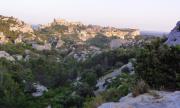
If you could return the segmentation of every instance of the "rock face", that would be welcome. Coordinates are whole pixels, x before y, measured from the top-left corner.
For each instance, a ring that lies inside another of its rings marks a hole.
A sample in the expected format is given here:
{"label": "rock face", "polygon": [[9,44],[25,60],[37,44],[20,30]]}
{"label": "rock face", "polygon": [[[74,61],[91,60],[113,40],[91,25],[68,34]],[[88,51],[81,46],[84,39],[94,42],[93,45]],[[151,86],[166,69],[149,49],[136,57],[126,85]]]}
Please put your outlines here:
{"label": "rock face", "polygon": [[0,44],[4,44],[8,42],[8,40],[4,34],[2,33],[4,32],[0,32]]}
{"label": "rock face", "polygon": [[146,93],[148,94],[143,94],[139,96],[135,97],[132,97],[132,94],[130,94],[120,99],[121,100],[117,103],[112,103],[114,102],[108,103],[103,104],[97,108],[180,108],[180,91],[173,92],[169,92],[159,91],[158,93],[157,91],[157,96],[153,96],[153,95]]}
{"label": "rock face", "polygon": [[22,21],[21,21],[16,18],[12,19],[16,22],[18,23],[16,24],[11,24],[10,27],[10,31],[19,31],[25,33],[33,33],[34,32],[31,26],[27,24]]}
{"label": "rock face", "polygon": [[180,45],[180,21],[178,22],[177,23],[175,27],[170,33],[168,37],[168,40],[165,42],[166,44],[171,46]]}
{"label": "rock face", "polygon": [[30,25],[18,19],[13,17],[9,17],[0,15],[0,23],[1,21],[0,30],[0,44],[4,44],[8,43],[8,42],[17,44],[18,43],[26,42],[26,43],[30,41],[37,41],[35,40],[39,37],[35,35],[34,31]]}
{"label": "rock face", "polygon": [[109,37],[116,36],[122,39],[130,38],[131,39],[135,39],[136,36],[140,35],[140,31],[137,29],[119,29],[113,28],[109,28],[105,30],[105,35]]}
{"label": "rock face", "polygon": [[124,44],[127,44],[128,42],[128,40],[118,39],[113,39],[110,43],[110,47],[111,49],[115,49],[118,48]]}

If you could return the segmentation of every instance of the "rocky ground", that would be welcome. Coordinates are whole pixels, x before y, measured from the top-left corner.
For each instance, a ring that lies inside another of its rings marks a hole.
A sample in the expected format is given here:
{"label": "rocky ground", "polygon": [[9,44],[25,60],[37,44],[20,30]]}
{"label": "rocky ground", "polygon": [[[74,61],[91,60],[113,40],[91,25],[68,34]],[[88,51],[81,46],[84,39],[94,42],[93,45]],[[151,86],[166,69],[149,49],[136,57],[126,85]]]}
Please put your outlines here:
{"label": "rocky ground", "polygon": [[105,103],[98,107],[99,108],[180,108],[180,91],[172,92],[156,91],[152,91],[149,93],[143,94],[136,97],[133,97],[132,94],[130,94],[120,99],[119,102],[114,103],[116,102]]}
{"label": "rocky ground", "polygon": [[166,44],[171,45],[179,45],[180,43],[180,21],[178,22],[177,22],[176,26],[174,28],[170,33],[168,37],[168,41],[167,39]]}

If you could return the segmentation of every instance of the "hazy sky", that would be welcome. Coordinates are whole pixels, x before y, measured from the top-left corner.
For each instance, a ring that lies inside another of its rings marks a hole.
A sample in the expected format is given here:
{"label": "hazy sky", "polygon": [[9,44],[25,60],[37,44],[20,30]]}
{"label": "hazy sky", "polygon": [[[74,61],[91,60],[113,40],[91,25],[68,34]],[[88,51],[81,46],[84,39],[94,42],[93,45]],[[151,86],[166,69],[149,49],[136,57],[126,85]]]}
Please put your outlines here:
{"label": "hazy sky", "polygon": [[50,22],[55,18],[64,18],[70,20],[76,21],[80,21],[86,24],[97,24],[105,26],[109,25],[122,28],[139,28],[142,30],[168,31],[170,31],[177,21],[180,20],[180,0],[0,0],[0,15],[13,16],[19,18],[24,21],[31,24],[40,24],[40,23],[44,24]]}

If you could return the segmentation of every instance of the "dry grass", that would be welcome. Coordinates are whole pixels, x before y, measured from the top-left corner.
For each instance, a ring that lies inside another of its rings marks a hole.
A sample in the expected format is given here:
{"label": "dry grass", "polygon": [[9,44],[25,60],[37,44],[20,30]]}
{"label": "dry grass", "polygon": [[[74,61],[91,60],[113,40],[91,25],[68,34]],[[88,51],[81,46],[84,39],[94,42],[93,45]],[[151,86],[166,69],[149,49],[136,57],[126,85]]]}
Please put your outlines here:
{"label": "dry grass", "polygon": [[135,97],[141,94],[148,93],[149,91],[149,87],[143,80],[139,80],[133,88],[132,93],[134,97]]}

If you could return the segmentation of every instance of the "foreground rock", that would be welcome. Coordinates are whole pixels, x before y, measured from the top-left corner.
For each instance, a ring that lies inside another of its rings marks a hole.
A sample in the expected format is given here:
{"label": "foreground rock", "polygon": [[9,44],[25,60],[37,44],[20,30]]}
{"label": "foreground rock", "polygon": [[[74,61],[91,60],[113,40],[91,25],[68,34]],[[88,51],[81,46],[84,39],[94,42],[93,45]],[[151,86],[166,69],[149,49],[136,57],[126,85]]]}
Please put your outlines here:
{"label": "foreground rock", "polygon": [[180,45],[180,20],[176,25],[175,27],[170,33],[168,37],[168,41],[167,39],[166,44],[171,45],[169,46]]}
{"label": "foreground rock", "polygon": [[32,96],[37,97],[41,96],[45,93],[43,92],[47,92],[48,90],[45,86],[38,84],[34,83],[36,84],[33,84],[33,88],[34,87],[36,91],[32,93]]}
{"label": "foreground rock", "polygon": [[158,92],[153,95],[152,94],[154,93],[149,93],[143,94],[139,96],[135,97],[132,96],[132,94],[130,94],[120,99],[120,101],[116,103],[110,102],[112,103],[107,103],[103,104],[97,108],[180,108],[180,91],[172,92],[167,92],[161,91],[159,92]]}

